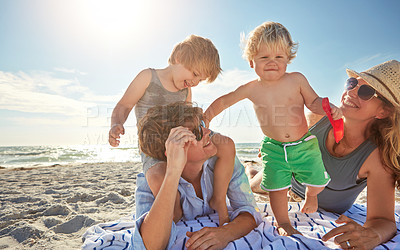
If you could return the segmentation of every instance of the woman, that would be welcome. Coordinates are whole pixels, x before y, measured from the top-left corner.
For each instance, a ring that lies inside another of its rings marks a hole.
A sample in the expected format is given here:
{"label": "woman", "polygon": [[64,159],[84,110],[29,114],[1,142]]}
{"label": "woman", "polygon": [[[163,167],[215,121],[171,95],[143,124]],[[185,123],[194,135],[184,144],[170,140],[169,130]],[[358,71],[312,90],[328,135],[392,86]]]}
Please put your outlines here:
{"label": "woman", "polygon": [[[319,207],[331,212],[342,213],[351,207],[360,192],[367,186],[367,215],[366,220],[363,227],[342,214],[336,222],[345,224],[330,231],[321,239],[326,240],[336,236],[335,243],[344,248],[370,249],[392,238],[396,231],[394,212],[395,199],[394,194],[395,187],[400,188],[400,110],[400,63],[395,60],[391,60],[359,73],[348,69],[347,73],[350,78],[347,82],[346,87],[341,99],[341,107],[344,118],[344,137],[338,144],[335,141],[332,127],[326,117],[319,120],[310,130],[318,139],[325,167],[331,177],[331,181],[328,185],[318,196]],[[258,192],[256,186],[261,180],[261,174],[257,174],[248,168],[249,177],[253,177],[250,182],[254,192]],[[305,189],[301,184],[292,179],[292,191],[303,199]],[[312,116],[310,120],[314,120],[317,118]]]}
{"label": "woman", "polygon": [[[136,203],[136,225],[133,242],[135,249],[163,249],[172,247],[177,236],[177,230],[175,224],[179,219],[192,220],[199,216],[215,213],[208,203],[213,193],[213,173],[215,161],[215,157],[208,159],[216,154],[216,148],[210,140],[210,130],[204,127],[202,120],[202,109],[190,105],[186,103],[177,103],[169,105],[151,108],[139,124],[139,143],[142,151],[150,156],[167,162],[160,186],[149,187],[143,174],[139,174],[137,178]],[[187,232],[188,239],[185,246],[189,249],[203,249],[207,248],[218,249],[224,248],[229,242],[246,235],[260,223],[261,219],[243,167],[236,158],[234,170],[228,189],[228,195],[233,211],[231,215],[231,222],[216,228],[205,228],[196,232]]]}

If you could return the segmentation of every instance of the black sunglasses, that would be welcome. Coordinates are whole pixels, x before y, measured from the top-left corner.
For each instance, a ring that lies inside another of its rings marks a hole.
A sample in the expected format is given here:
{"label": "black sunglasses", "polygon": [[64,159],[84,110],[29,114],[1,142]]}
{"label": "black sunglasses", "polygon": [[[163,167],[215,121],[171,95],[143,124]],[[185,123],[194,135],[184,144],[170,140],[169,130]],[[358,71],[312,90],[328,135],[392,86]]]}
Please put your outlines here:
{"label": "black sunglasses", "polygon": [[192,131],[196,137],[197,142],[198,141],[202,140],[203,136],[203,129],[201,129],[207,127],[205,126],[205,122],[202,120],[201,120],[199,125],[198,128],[197,128]]}
{"label": "black sunglasses", "polygon": [[[374,97],[380,98],[381,99],[376,92],[376,90],[372,87],[368,85],[360,85],[357,93],[360,99],[367,101],[373,98]],[[348,91],[354,89],[358,84],[358,80],[355,78],[351,77],[346,81],[345,88]]]}

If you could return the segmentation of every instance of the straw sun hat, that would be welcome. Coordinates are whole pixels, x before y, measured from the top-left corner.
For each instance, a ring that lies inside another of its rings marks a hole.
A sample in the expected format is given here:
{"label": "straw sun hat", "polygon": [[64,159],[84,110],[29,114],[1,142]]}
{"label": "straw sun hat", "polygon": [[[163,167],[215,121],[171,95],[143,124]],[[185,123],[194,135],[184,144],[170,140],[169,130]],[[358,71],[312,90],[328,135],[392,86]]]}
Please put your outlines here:
{"label": "straw sun hat", "polygon": [[392,103],[395,107],[400,107],[400,62],[395,60],[391,60],[373,67],[363,72],[359,73],[355,71],[348,69],[346,70],[349,77],[360,77],[372,86],[382,96]]}

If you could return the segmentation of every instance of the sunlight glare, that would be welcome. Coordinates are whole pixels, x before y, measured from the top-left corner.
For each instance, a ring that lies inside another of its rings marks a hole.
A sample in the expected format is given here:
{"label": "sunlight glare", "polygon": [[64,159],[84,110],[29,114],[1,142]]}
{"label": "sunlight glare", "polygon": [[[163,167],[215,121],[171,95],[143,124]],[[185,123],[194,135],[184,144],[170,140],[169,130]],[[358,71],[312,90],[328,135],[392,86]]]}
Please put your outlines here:
{"label": "sunlight glare", "polygon": [[139,21],[141,17],[140,13],[143,13],[143,1],[115,0],[89,0],[85,1],[86,5],[86,13],[88,14],[88,18],[92,25],[97,28],[100,32],[118,36],[122,35],[128,29],[132,29],[139,26]]}

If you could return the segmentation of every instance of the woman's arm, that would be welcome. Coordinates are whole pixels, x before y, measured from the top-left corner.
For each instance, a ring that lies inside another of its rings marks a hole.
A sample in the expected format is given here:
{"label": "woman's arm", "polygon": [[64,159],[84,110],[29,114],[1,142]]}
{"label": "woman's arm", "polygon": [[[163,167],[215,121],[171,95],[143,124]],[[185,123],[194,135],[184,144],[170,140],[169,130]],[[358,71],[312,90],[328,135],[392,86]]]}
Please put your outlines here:
{"label": "woman's arm", "polygon": [[382,243],[387,241],[395,235],[396,231],[396,227],[394,215],[395,200],[394,193],[394,178],[390,171],[383,166],[380,158],[378,148],[371,153],[359,171],[359,178],[363,178],[367,177],[367,219],[363,226],[362,226],[343,215],[337,220],[337,223],[345,223],[345,225],[336,228],[327,233],[322,239],[327,240],[335,236],[335,242],[343,247],[348,247],[348,243],[352,247],[364,249],[371,249]]}
{"label": "woman's arm", "polygon": [[377,148],[369,157],[367,160],[367,164],[360,169],[360,172],[365,170],[367,173],[367,218],[364,227],[368,228],[375,232],[378,236],[375,246],[392,238],[396,232],[396,228],[394,212],[395,204],[395,181],[390,170],[384,167],[380,159],[379,152]]}

